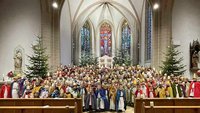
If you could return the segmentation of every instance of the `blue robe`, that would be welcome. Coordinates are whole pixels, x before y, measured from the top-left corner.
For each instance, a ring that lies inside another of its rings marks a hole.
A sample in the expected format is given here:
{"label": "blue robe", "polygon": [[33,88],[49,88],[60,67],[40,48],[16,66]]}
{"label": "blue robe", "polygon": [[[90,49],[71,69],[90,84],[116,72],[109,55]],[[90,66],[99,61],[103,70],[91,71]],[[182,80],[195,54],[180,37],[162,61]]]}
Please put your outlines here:
{"label": "blue robe", "polygon": [[51,95],[52,98],[59,98],[60,96],[60,92],[58,88],[56,88]]}
{"label": "blue robe", "polygon": [[105,107],[104,105],[105,110],[109,110],[109,102],[107,98],[106,99],[106,94],[104,89],[99,89],[101,90],[96,90],[95,92],[96,98],[98,98],[98,94],[99,92],[102,99],[103,99],[104,103]]}
{"label": "blue robe", "polygon": [[20,79],[19,81],[18,79],[19,89],[19,97],[22,97],[26,88],[24,85],[24,81],[27,79]]}
{"label": "blue robe", "polygon": [[118,111],[119,105],[119,101],[121,96],[121,92],[123,92],[124,104],[124,108],[126,111],[126,94],[125,90],[117,90],[116,99],[116,111]]}

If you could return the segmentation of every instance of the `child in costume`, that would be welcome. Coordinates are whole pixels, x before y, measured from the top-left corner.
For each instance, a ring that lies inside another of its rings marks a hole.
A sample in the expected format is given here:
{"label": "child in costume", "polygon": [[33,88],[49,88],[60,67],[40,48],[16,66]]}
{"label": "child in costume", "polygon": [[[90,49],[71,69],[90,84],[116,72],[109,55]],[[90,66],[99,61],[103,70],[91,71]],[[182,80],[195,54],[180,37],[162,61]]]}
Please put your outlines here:
{"label": "child in costume", "polygon": [[116,100],[116,109],[117,113],[119,111],[125,111],[126,109],[126,93],[122,85],[121,84],[118,90],[117,89]]}
{"label": "child in costume", "polygon": [[10,89],[11,90],[9,85],[8,85],[7,81],[4,81],[4,86],[3,84],[1,88],[0,92],[1,90],[0,94],[0,98],[10,98],[11,97],[10,93]]}

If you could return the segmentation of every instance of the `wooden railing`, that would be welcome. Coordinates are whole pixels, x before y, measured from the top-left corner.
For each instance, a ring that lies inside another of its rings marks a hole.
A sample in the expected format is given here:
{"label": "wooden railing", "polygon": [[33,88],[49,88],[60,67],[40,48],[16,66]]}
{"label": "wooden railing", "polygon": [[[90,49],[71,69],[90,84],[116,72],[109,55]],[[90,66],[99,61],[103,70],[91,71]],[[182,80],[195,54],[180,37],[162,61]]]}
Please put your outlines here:
{"label": "wooden railing", "polygon": [[136,99],[135,102],[134,110],[135,108],[135,113],[200,113],[200,98],[176,98],[160,99],[156,98],[152,99],[147,98],[149,99]]}
{"label": "wooden railing", "polygon": [[[3,111],[0,112],[8,112],[6,110],[21,110],[17,112],[24,113],[26,112],[25,110],[52,110],[56,112],[58,111],[56,110],[65,110],[61,113],[71,113],[70,110],[71,109],[75,109],[75,107],[73,106],[2,106],[4,107],[0,106],[0,110],[5,110]],[[28,112],[30,111],[27,111]]]}
{"label": "wooden railing", "polygon": [[[163,111],[167,109],[169,109],[173,110],[173,113],[177,111],[174,111],[178,109],[184,110],[188,110],[188,109],[193,111],[194,109],[195,113],[200,113],[200,111],[197,109],[200,109],[200,106],[153,106],[155,105],[151,106],[145,106],[145,101],[142,106],[141,113],[148,113],[146,112],[150,113],[148,112],[153,113],[163,113],[161,112],[160,111],[160,110],[164,110]],[[159,108],[159,111],[157,111],[158,110]],[[192,112],[187,112],[190,113]],[[180,111],[179,113],[181,113]]]}
{"label": "wooden railing", "polygon": [[82,113],[82,100],[80,99],[53,99],[47,98],[49,99],[0,99],[0,113]]}

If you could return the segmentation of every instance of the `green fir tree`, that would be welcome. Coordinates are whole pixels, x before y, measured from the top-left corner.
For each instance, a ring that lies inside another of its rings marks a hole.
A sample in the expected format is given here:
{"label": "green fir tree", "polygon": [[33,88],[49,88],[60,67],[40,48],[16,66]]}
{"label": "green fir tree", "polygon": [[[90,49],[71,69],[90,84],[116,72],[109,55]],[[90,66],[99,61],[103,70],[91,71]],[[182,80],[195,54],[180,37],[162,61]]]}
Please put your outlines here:
{"label": "green fir tree", "polygon": [[165,60],[161,62],[164,64],[161,66],[163,76],[164,74],[171,75],[178,76],[183,74],[186,70],[184,69],[185,67],[186,66],[181,63],[183,61],[183,57],[179,58],[178,56],[179,56],[181,52],[177,51],[175,46],[171,45],[172,46],[168,46],[167,51],[165,55]]}
{"label": "green fir tree", "polygon": [[92,65],[97,66],[98,64],[98,58],[96,57],[93,56],[95,55],[88,53],[86,54],[81,54],[81,58],[79,60],[79,66],[85,67],[84,66]]}
{"label": "green fir tree", "polygon": [[116,65],[123,66],[121,65],[131,66],[132,59],[131,61],[130,55],[128,55],[126,51],[119,50],[116,52],[116,56],[112,59],[114,60],[113,64],[114,66]]}
{"label": "green fir tree", "polygon": [[47,60],[48,62],[48,57],[45,53],[46,48],[44,48],[42,42],[42,38],[39,36],[37,36],[37,44],[33,45],[32,44],[33,53],[35,53],[31,56],[28,56],[30,64],[31,65],[27,65],[27,69],[28,69],[27,73],[27,77],[30,78],[35,77],[39,78],[37,77],[45,78],[47,74],[48,69],[48,65]]}

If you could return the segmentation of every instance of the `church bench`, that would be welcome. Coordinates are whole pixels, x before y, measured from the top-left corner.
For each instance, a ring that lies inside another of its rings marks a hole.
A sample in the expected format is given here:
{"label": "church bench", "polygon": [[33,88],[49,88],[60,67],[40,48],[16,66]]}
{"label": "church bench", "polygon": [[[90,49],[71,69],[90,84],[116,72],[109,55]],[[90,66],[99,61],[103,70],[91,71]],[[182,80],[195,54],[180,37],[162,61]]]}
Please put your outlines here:
{"label": "church bench", "polygon": [[[154,107],[156,108],[155,113],[200,113],[200,109],[196,106],[200,106],[200,98],[162,98],[164,99],[158,98],[152,98],[154,99],[147,98],[143,99],[141,98],[136,98],[135,100],[135,104],[134,109],[135,113],[142,113],[143,106],[152,106],[149,104],[153,103]],[[148,107],[145,108],[149,109],[144,113],[154,113],[151,111],[153,110]],[[182,106],[186,108],[188,109],[183,109],[181,108]],[[175,108],[169,108],[173,106]],[[191,107],[194,106],[195,108]],[[157,105],[158,107],[158,108],[156,107]],[[162,108],[164,109],[161,109]]]}
{"label": "church bench", "polygon": [[[71,109],[75,109],[75,106],[0,106],[0,111],[1,113],[5,113],[9,112],[10,113],[10,111],[16,113],[16,112],[19,113],[29,113],[31,112],[38,113],[37,109],[38,110],[42,110],[42,113],[49,113],[48,109],[49,110],[53,111],[53,113],[73,113],[69,110]],[[60,112],[57,111],[61,110],[60,111]],[[34,111],[35,110],[37,111]]]}
{"label": "church bench", "polygon": [[171,113],[182,113],[182,111],[176,111],[179,109],[189,113],[193,112],[196,113],[200,113],[200,106],[155,106],[153,105],[149,106],[145,106],[145,101],[142,106],[141,113],[162,113],[164,110],[169,109],[173,110],[173,112]]}
{"label": "church bench", "polygon": [[[50,98],[44,99],[35,98],[31,99],[0,99],[0,105],[1,107],[12,106],[69,106],[69,109],[70,113],[82,113],[82,102],[81,98],[72,98],[68,99],[64,98],[60,98],[56,99]],[[30,110],[31,111],[27,113],[43,113],[43,110],[36,110],[32,111]],[[44,110],[49,112],[46,113],[55,113],[51,110]],[[2,113],[1,110],[0,108],[0,113]],[[56,110],[59,111],[64,111],[62,110]],[[55,112],[58,113],[63,113],[61,112]],[[19,112],[15,112],[16,113],[21,113]],[[14,112],[8,112],[11,113],[12,113]],[[7,112],[5,112],[7,113],[9,113]]]}

